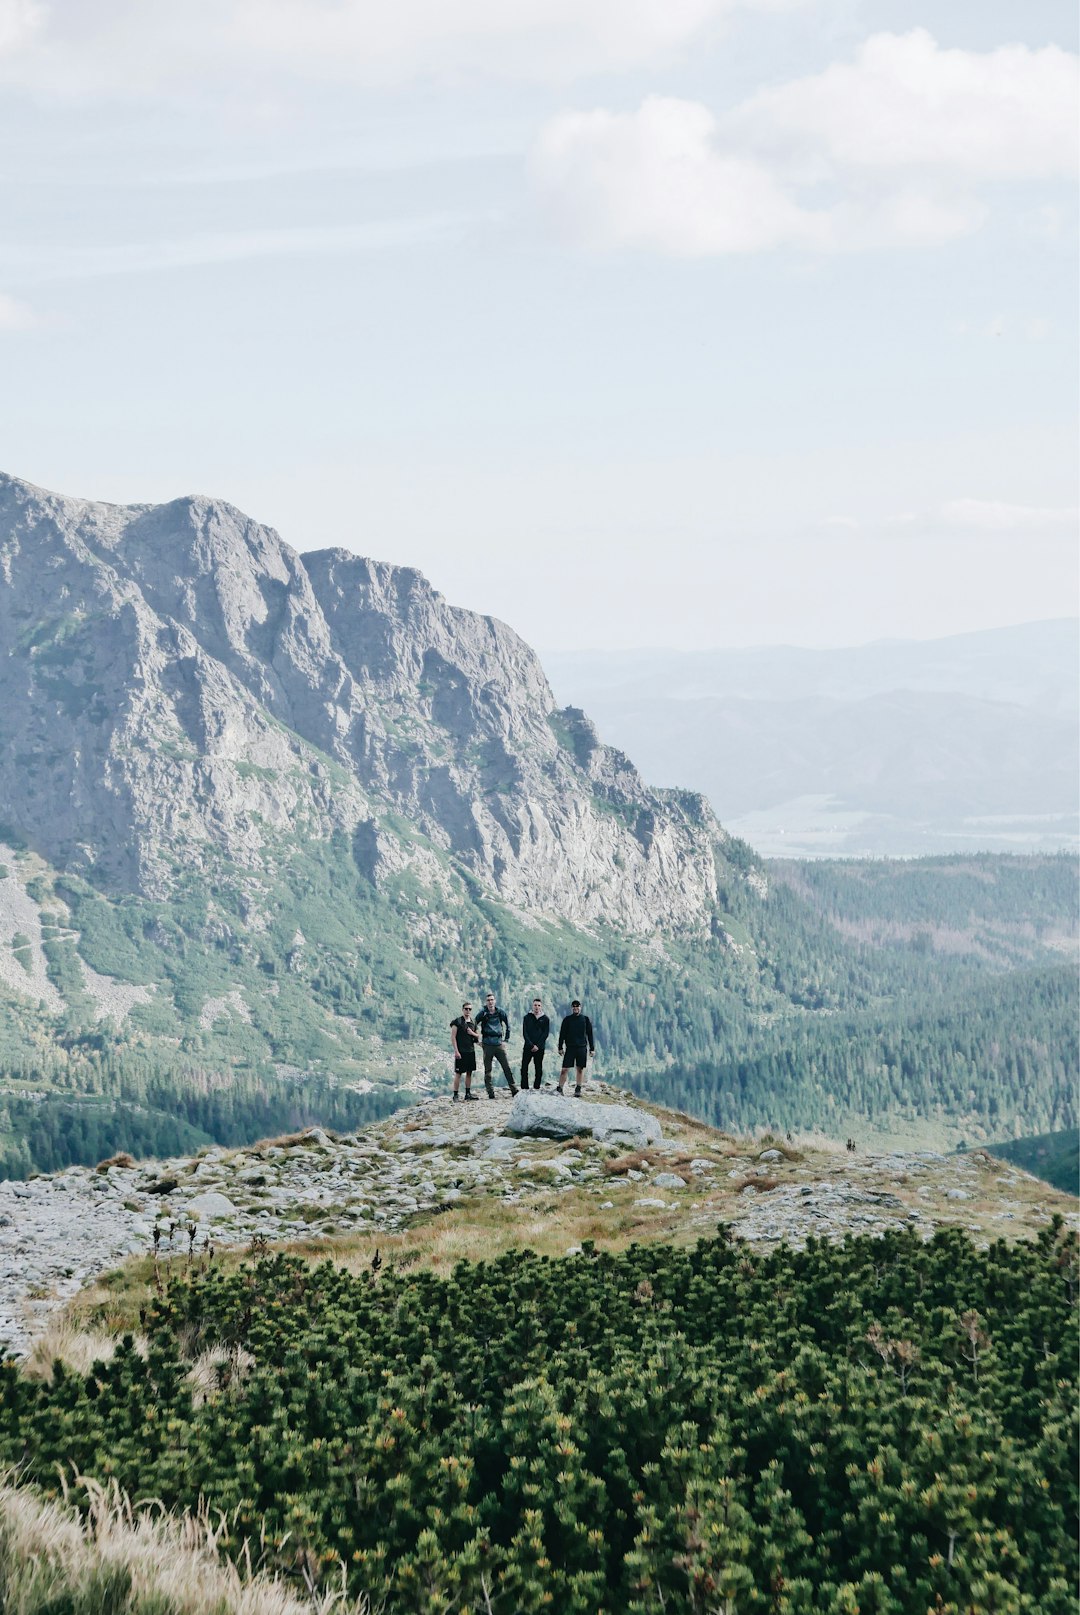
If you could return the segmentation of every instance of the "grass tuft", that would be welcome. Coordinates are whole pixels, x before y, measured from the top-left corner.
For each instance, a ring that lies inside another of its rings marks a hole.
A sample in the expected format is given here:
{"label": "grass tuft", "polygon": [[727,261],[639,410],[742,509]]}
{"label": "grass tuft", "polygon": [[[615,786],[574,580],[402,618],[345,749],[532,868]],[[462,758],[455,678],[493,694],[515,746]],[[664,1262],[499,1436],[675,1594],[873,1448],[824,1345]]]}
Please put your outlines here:
{"label": "grass tuft", "polygon": [[94,1169],[96,1174],[105,1174],[109,1168],[115,1166],[124,1169],[132,1169],[137,1165],[134,1159],[128,1152],[119,1152],[99,1162]]}
{"label": "grass tuft", "polygon": [[337,1589],[318,1590],[305,1599],[273,1577],[252,1568],[249,1555],[241,1567],[224,1557],[217,1545],[226,1521],[212,1519],[207,1509],[180,1516],[164,1514],[155,1503],[136,1506],[116,1488],[80,1476],[80,1485],[90,1497],[85,1519],[63,1501],[49,1501],[30,1488],[0,1484],[0,1609],[7,1615],[207,1615],[371,1615],[369,1601],[348,1599]]}

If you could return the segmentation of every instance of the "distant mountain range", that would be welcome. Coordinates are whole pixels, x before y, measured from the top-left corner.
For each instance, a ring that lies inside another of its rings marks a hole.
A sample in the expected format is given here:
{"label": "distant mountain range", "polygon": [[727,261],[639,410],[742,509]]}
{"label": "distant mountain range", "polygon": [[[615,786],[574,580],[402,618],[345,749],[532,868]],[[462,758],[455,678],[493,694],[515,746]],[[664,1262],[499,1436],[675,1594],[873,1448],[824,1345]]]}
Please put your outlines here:
{"label": "distant mountain range", "polygon": [[890,641],[832,651],[783,647],[714,652],[552,653],[544,661],[559,698],[584,703],[607,742],[630,749],[646,780],[703,791],[726,826],[766,856],[910,856],[942,852],[1063,850],[1076,848],[1080,834],[1080,742],[1078,738],[1080,623],[1063,619],[921,642]]}

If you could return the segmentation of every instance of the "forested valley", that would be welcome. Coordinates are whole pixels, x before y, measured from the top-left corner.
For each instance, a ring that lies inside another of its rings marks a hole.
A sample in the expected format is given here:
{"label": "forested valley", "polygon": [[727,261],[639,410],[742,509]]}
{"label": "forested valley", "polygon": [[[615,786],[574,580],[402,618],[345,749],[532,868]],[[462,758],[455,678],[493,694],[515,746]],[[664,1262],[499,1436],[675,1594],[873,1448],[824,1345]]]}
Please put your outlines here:
{"label": "forested valley", "polygon": [[[44,945],[55,982],[69,989],[63,1016],[51,1016],[6,992],[0,1044],[0,1173],[11,1177],[96,1161],[121,1149],[142,1155],[191,1150],[211,1141],[230,1145],[314,1123],[346,1130],[388,1112],[406,1091],[445,1080],[449,1020],[464,996],[492,986],[516,1030],[533,992],[539,989],[556,1021],[573,995],[582,998],[595,1026],[602,1075],[724,1127],[819,1128],[836,1136],[901,1137],[936,1147],[1001,1140],[1076,1126],[1077,1027],[1075,862],[1067,857],[985,857],[892,864],[779,866],[762,901],[735,874],[758,867],[751,850],[733,841],[713,935],[642,940],[605,928],[529,925],[476,889],[456,912],[453,937],[432,922],[425,897],[405,877],[379,890],[363,877],[344,839],[297,847],[277,886],[270,930],[250,932],[226,880],[190,889],[172,905],[110,901],[75,879],[56,881],[90,965],[149,987],[122,1026],[98,1019],[80,991],[74,945],[55,921]],[[209,1001],[224,1007],[214,1020],[202,1009]]]}

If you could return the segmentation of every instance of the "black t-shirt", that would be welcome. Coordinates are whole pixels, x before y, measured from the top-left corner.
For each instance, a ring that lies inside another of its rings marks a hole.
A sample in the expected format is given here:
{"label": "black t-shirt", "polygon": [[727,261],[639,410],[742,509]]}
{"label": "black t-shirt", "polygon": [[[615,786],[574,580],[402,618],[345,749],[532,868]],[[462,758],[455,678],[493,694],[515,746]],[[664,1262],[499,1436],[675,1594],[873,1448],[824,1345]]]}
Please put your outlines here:
{"label": "black t-shirt", "polygon": [[576,1049],[588,1046],[589,1050],[594,1052],[594,1041],[592,1024],[589,1017],[579,1012],[565,1017],[562,1022],[559,1037],[559,1049],[567,1048]]}
{"label": "black t-shirt", "polygon": [[450,1024],[452,1030],[456,1030],[457,1038],[457,1048],[459,1056],[466,1056],[474,1050],[477,1039],[475,1024],[462,1015],[453,1020]]}

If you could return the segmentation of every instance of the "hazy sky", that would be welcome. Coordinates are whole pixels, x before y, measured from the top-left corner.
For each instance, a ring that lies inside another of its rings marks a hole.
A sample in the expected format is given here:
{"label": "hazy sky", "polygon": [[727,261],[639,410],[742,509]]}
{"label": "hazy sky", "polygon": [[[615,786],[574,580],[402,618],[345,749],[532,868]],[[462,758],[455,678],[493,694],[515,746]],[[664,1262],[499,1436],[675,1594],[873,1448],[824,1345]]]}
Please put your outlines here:
{"label": "hazy sky", "polygon": [[303,549],[334,544],[421,567],[452,601],[498,613],[539,646],[841,644],[888,635],[920,637],[1071,613],[1076,609],[1077,404],[1076,7],[1054,0],[543,0],[0,0],[0,467],[61,491],[128,502],[198,491],[227,496]]}

